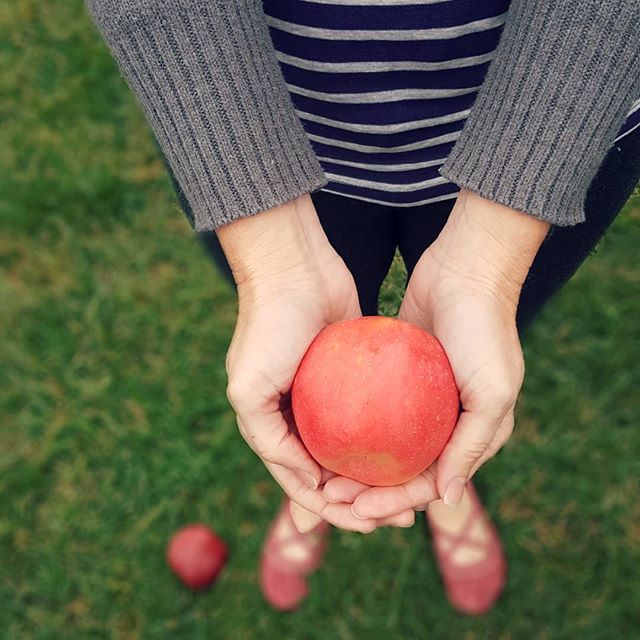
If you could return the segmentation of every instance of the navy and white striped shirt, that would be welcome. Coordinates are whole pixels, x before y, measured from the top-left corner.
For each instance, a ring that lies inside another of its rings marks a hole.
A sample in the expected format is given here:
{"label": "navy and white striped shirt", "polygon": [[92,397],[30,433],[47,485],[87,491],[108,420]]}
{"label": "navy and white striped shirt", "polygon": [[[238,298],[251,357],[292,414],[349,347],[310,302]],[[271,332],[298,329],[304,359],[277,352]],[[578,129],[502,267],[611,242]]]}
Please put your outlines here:
{"label": "navy and white striped shirt", "polygon": [[[398,206],[413,206],[454,198],[459,188],[438,174],[460,133],[496,49],[510,0],[262,0],[272,40],[297,113],[328,178],[326,191],[373,202]],[[640,125],[640,99],[633,106],[617,139]]]}

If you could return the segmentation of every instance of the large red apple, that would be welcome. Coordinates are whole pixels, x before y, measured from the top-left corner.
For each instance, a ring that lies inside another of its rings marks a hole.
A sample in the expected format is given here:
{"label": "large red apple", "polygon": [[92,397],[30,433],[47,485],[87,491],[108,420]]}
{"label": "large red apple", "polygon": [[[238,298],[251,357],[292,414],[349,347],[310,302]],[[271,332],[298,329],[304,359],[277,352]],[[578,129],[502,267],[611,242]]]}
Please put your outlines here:
{"label": "large red apple", "polygon": [[365,317],[332,324],[319,333],[304,356],[292,385],[292,404],[295,421],[301,438],[311,455],[325,468],[369,485],[388,486],[406,482],[426,469],[438,456],[451,435],[459,413],[459,396],[453,374],[445,352],[437,339],[416,326],[396,319],[381,317]]}
{"label": "large red apple", "polygon": [[226,562],[228,554],[226,545],[210,528],[202,524],[192,524],[182,528],[170,539],[166,554],[168,564],[177,576],[189,587],[193,589],[202,589],[207,587],[215,581]]}

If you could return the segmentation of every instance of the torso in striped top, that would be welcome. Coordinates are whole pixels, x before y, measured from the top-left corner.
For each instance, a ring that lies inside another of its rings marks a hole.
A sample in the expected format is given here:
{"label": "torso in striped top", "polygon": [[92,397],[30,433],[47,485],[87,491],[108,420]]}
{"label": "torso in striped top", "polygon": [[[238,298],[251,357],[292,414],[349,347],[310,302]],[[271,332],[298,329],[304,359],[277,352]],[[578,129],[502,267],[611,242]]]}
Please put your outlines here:
{"label": "torso in striped top", "polygon": [[[330,181],[324,190],[355,198],[399,206],[413,206],[455,197],[458,188],[438,173],[459,135],[496,49],[510,0],[263,0],[274,46],[299,118]],[[640,125],[640,101],[636,102],[618,137]]]}

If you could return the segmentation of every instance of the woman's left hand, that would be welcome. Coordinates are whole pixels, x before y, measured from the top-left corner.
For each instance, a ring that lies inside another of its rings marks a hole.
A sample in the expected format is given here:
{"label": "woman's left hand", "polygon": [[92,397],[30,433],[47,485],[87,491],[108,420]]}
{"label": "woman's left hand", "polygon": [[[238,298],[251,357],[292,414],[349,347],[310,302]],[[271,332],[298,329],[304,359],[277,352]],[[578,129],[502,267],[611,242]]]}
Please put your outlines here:
{"label": "woman's left hand", "polygon": [[460,500],[466,483],[483,463],[492,457],[510,437],[514,424],[514,409],[524,376],[524,364],[515,318],[521,289],[534,257],[548,230],[546,223],[462,190],[446,226],[438,238],[424,253],[414,269],[399,314],[400,318],[422,327],[440,340],[449,358],[460,393],[462,410],[450,440],[436,462],[422,474],[407,483],[395,487],[373,488],[342,478],[327,482],[324,493],[329,500],[353,502],[352,511],[359,517],[382,518],[413,508],[421,509],[429,502],[442,497],[447,504],[456,505]]}

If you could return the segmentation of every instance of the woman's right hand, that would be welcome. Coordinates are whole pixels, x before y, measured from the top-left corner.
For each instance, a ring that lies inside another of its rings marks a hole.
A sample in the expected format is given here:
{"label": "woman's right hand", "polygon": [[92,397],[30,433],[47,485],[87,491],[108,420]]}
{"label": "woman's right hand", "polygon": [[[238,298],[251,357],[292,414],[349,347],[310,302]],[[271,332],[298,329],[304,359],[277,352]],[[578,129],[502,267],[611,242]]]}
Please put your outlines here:
{"label": "woman's right hand", "polygon": [[298,366],[312,340],[328,324],[360,316],[357,293],[352,276],[342,260],[330,245],[318,220],[311,198],[306,195],[291,202],[253,217],[241,219],[218,230],[218,236],[228,259],[238,286],[239,312],[233,339],[227,356],[228,398],[236,414],[241,434],[295,505],[292,510],[295,521],[308,530],[323,519],[343,529],[370,532],[380,524],[410,525],[414,519],[413,510],[382,521],[355,518],[348,503],[328,503],[322,496],[322,485],[331,475],[314,461],[297,436],[291,410],[289,391]]}

